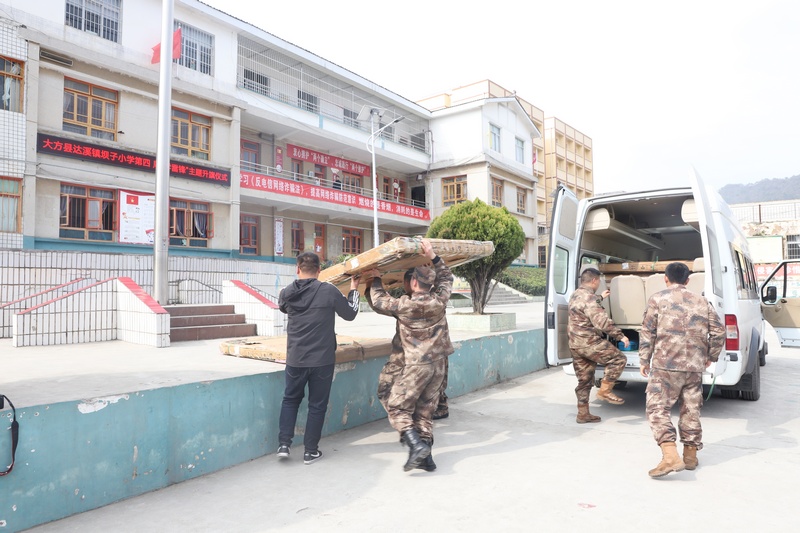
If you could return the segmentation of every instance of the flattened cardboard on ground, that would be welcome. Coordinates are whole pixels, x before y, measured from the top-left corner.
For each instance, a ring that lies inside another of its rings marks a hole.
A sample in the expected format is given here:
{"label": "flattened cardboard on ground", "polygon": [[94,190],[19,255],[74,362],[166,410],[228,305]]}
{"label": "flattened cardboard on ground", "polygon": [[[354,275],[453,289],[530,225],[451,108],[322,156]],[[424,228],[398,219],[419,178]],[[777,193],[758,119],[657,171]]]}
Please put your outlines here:
{"label": "flattened cardboard on ground", "polygon": [[[429,260],[422,255],[421,237],[397,237],[377,247],[367,251],[345,262],[329,267],[320,273],[319,280],[332,283],[345,295],[349,292],[351,276],[376,268],[381,271],[383,286],[388,289],[402,285],[403,276],[408,269],[428,264]],[[491,241],[454,240],[440,239],[430,239],[434,252],[445,261],[448,267],[455,267],[491,255],[495,248]],[[359,292],[364,295],[366,287],[366,280],[362,280],[359,286]]]}
{"label": "flattened cardboard on ground", "polygon": [[[229,340],[220,344],[220,351],[225,355],[261,360],[286,364],[286,335],[273,337],[251,337]],[[391,352],[391,340],[354,337],[337,335],[336,363],[340,363],[367,359],[385,356]]]}

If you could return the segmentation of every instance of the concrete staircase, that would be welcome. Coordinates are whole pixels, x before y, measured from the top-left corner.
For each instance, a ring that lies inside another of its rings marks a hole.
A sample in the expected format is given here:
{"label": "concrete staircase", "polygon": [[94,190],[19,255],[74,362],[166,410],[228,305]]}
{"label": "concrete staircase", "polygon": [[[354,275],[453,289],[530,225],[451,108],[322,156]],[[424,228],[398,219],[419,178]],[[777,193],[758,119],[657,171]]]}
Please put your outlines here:
{"label": "concrete staircase", "polygon": [[170,315],[170,342],[190,341],[223,338],[255,336],[257,332],[257,325],[245,323],[245,316],[241,314],[235,314],[233,305],[205,304],[197,305],[172,305],[164,307]]}
{"label": "concrete staircase", "polygon": [[487,304],[492,306],[501,305],[512,305],[526,303],[534,300],[533,298],[518,292],[503,284],[498,284],[495,288]]}

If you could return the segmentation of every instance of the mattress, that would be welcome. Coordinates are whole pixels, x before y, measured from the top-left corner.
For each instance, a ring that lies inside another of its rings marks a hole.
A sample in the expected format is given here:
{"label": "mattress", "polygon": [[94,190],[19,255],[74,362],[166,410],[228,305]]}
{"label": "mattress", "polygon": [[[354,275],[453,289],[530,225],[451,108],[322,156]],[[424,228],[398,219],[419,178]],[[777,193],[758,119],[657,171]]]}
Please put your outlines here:
{"label": "mattress", "polygon": [[[351,276],[375,268],[381,271],[383,286],[388,289],[402,285],[404,273],[410,268],[430,264],[429,260],[422,254],[421,237],[397,237],[377,247],[362,253],[344,262],[332,266],[322,271],[318,279],[334,284],[344,295],[349,292]],[[444,260],[448,267],[452,268],[491,255],[495,248],[491,241],[454,240],[440,239],[429,239],[435,253]],[[367,280],[362,280],[358,291],[364,295]]]}

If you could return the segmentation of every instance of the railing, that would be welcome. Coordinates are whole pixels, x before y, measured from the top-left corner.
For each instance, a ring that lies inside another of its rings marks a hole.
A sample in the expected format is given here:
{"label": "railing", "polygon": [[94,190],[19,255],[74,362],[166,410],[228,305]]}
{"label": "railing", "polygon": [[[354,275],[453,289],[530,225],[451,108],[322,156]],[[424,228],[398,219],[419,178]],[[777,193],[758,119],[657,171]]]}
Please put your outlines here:
{"label": "railing", "polygon": [[[372,189],[350,185],[340,181],[338,188],[334,186],[334,181],[330,179],[321,179],[311,176],[297,173],[283,169],[280,172],[276,167],[258,164],[254,164],[248,161],[241,161],[241,170],[245,172],[251,172],[290,180],[302,183],[335,189],[344,191],[370,198],[374,198]],[[428,203],[402,197],[396,198],[379,190],[377,196],[378,200],[392,202],[398,204],[416,207],[424,209],[428,209]],[[368,180],[372,178],[364,176]]]}

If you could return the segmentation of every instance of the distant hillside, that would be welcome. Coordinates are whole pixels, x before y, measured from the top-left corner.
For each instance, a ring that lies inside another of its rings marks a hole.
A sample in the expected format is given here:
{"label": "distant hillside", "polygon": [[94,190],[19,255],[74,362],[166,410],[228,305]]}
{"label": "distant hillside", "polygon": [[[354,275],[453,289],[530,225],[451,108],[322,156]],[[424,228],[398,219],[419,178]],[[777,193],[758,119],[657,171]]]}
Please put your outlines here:
{"label": "distant hillside", "polygon": [[792,177],[780,179],[764,179],[752,184],[730,184],[723,187],[718,192],[728,204],[735,204],[759,202],[800,199],[800,175],[796,175]]}

